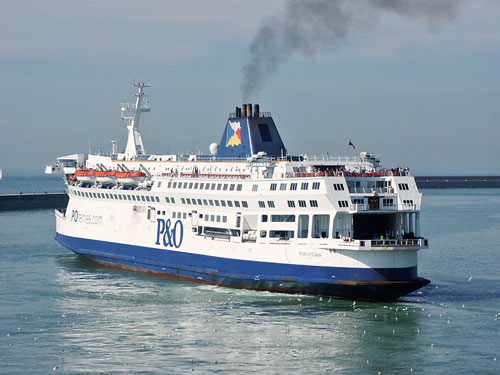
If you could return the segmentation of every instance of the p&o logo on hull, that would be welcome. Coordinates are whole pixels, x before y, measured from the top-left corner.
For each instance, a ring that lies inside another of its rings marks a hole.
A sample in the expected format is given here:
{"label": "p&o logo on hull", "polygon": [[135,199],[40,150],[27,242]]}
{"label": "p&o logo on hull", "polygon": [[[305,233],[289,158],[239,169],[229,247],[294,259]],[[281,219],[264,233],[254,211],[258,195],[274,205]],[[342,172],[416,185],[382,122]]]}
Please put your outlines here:
{"label": "p&o logo on hull", "polygon": [[169,219],[166,220],[162,219],[157,219],[157,239],[155,244],[158,245],[163,244],[164,247],[169,247],[178,248],[181,246],[183,239],[183,226],[182,222],[178,219],[172,226],[172,221]]}

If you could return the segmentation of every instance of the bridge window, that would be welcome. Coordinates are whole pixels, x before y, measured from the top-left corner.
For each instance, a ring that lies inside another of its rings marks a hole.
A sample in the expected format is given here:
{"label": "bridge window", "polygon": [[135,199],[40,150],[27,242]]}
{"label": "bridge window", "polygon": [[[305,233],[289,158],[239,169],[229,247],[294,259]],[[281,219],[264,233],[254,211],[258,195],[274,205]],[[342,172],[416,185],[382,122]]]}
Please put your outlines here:
{"label": "bridge window", "polygon": [[204,183],[200,183],[199,188],[200,189],[204,189]]}
{"label": "bridge window", "polygon": [[274,201],[268,201],[268,207],[270,208],[274,208],[275,206]]}
{"label": "bridge window", "polygon": [[223,207],[226,207],[226,203],[225,200],[221,200],[221,203]]}
{"label": "bridge window", "polygon": [[245,201],[240,202],[242,203],[242,207],[244,208],[248,208],[248,203]]}
{"label": "bridge window", "polygon": [[240,207],[240,202],[238,201],[234,201],[235,208],[236,207],[240,208],[238,207]]}
{"label": "bridge window", "polygon": [[261,218],[261,222],[267,222],[268,220],[268,216],[266,215],[262,215]]}
{"label": "bridge window", "polygon": [[194,185],[194,189],[198,189],[198,185],[200,184],[196,183]]}
{"label": "bridge window", "polygon": [[176,188],[177,186],[177,182],[173,182],[172,188]]}
{"label": "bridge window", "polygon": [[190,198],[186,198],[187,204],[191,204],[191,199]]}
{"label": "bridge window", "polygon": [[184,204],[186,203],[184,198],[181,198],[181,203]]}
{"label": "bridge window", "polygon": [[230,191],[234,191],[235,187],[235,184],[231,184],[230,187],[229,191],[230,189]]}
{"label": "bridge window", "polygon": [[224,184],[223,186],[223,190],[226,191],[228,188],[228,184]]}
{"label": "bridge window", "polygon": [[320,182],[314,182],[312,186],[312,189],[317,190],[320,188]]}
{"label": "bridge window", "polygon": [[318,205],[317,200],[310,200],[310,206],[313,207],[318,207]]}
{"label": "bridge window", "polygon": [[192,189],[193,185],[193,184],[191,181],[189,184],[189,189]]}
{"label": "bridge window", "polygon": [[297,183],[291,183],[290,186],[290,190],[297,190]]}
{"label": "bridge window", "polygon": [[214,205],[213,200],[209,200],[210,207],[211,206],[213,206]]}
{"label": "bridge window", "polygon": [[308,188],[308,183],[302,183],[301,188],[301,190],[307,190]]}
{"label": "bridge window", "polygon": [[232,201],[228,200],[227,203],[228,207],[233,207],[233,205]]}
{"label": "bridge window", "polygon": [[216,206],[219,207],[220,205],[219,200],[214,200]]}
{"label": "bridge window", "polygon": [[185,181],[184,184],[183,188],[186,189],[188,185],[187,181],[186,183]]}
{"label": "bridge window", "polygon": [[271,192],[272,191],[276,190],[277,186],[277,184],[275,183],[271,183],[270,188]]}
{"label": "bridge window", "polygon": [[259,207],[264,208],[265,208],[265,203],[266,202],[262,201],[257,202],[259,203]]}
{"label": "bridge window", "polygon": [[242,189],[242,184],[238,184],[237,187],[237,191],[241,191]]}
{"label": "bridge window", "polygon": [[252,191],[258,191],[258,184],[254,184],[252,188]]}
{"label": "bridge window", "polygon": [[288,207],[294,208],[295,206],[295,202],[292,200],[288,200]]}
{"label": "bridge window", "polygon": [[299,203],[299,207],[306,207],[306,201],[304,200],[300,200],[298,201]]}
{"label": "bridge window", "polygon": [[287,190],[286,189],[287,184],[285,183],[281,183],[280,186],[280,190],[285,191],[283,190]]}

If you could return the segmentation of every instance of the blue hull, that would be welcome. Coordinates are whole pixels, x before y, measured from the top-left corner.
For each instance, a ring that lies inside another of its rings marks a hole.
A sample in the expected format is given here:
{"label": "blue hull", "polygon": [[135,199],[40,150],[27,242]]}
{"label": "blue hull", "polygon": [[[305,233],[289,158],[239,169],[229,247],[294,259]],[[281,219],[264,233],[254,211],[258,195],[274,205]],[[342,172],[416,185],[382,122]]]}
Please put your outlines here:
{"label": "blue hull", "polygon": [[375,269],[307,266],[239,260],[150,248],[67,236],[57,233],[56,238],[62,245],[75,252],[109,266],[151,273],[170,279],[238,288],[287,293],[295,293],[334,296],[355,299],[382,300],[392,300],[416,290],[428,284],[429,280],[417,277],[417,267],[401,268],[385,268]]}

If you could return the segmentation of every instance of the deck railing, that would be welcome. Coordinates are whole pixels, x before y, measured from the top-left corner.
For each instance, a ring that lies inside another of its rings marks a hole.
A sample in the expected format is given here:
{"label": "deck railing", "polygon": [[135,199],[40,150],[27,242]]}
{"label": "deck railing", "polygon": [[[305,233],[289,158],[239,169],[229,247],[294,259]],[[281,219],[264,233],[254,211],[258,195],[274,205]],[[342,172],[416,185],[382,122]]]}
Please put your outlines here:
{"label": "deck railing", "polygon": [[420,246],[424,240],[422,239],[385,239],[383,240],[371,240],[371,243],[372,247],[385,247],[406,246]]}

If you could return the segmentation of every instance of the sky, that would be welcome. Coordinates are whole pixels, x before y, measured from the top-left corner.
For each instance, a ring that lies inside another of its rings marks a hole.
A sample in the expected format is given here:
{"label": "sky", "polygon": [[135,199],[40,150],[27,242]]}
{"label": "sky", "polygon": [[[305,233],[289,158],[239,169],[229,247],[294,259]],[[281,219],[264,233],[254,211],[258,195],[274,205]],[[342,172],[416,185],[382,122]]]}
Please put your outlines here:
{"label": "sky", "polygon": [[[120,103],[133,100],[132,80],[150,80],[151,112],[143,115],[140,129],[147,153],[208,153],[209,143],[220,141],[229,112],[242,103],[243,68],[250,59],[249,49],[262,26],[285,15],[288,0],[135,1],[121,0],[93,1],[14,1],[0,0],[0,104],[0,168],[42,168],[63,155],[88,152],[88,148],[109,152],[112,140],[117,140],[119,151],[125,148],[127,133],[121,118]],[[351,30],[334,43],[322,42],[313,52],[292,55],[265,79],[262,89],[248,100],[271,112],[290,154],[356,156],[361,150],[381,155],[383,166],[407,166],[420,172],[480,170],[500,174],[500,2],[496,0],[460,1],[455,15],[440,22],[431,22],[384,13],[362,27]],[[347,148],[350,138],[357,150]]]}

